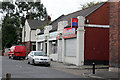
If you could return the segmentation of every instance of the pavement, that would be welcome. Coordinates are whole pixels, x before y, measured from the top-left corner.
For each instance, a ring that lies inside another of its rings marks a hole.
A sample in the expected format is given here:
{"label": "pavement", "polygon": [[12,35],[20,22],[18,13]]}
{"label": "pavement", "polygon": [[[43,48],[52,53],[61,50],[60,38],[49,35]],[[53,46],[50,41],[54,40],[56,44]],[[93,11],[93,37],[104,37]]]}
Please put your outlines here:
{"label": "pavement", "polygon": [[109,71],[109,66],[107,65],[96,65],[95,68],[95,74],[93,74],[93,72],[92,65],[87,65],[79,66],[79,67],[75,65],[66,63],[56,62],[52,61],[51,66],[52,68],[62,71],[70,73],[77,75],[79,75],[85,78],[95,78],[99,79],[112,80],[113,79],[120,80],[120,72],[113,72]]}

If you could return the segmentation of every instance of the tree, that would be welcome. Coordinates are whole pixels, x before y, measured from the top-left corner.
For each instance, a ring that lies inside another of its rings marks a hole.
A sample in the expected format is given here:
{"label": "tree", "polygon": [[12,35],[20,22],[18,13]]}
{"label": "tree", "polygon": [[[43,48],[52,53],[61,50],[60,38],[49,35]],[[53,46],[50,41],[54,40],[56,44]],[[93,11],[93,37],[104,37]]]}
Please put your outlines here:
{"label": "tree", "polygon": [[26,19],[34,19],[39,20],[43,19],[43,20],[47,19],[47,15],[48,17],[46,9],[43,5],[43,4],[40,3],[42,2],[27,2],[26,0],[23,2],[16,1],[15,4],[19,7],[17,8],[16,9],[16,14],[21,15],[23,15],[21,17],[22,25],[24,25]]}
{"label": "tree", "polygon": [[[20,2],[17,0],[14,2],[2,2],[2,13],[5,15],[4,18],[2,25],[2,45],[4,50],[7,47],[9,47],[14,44],[20,44],[22,39],[21,40],[22,35],[21,37],[22,31],[22,26],[24,26],[26,18],[27,19],[33,19],[42,20],[40,19],[46,20],[47,18],[47,13],[46,9],[41,2],[35,2],[37,1],[31,2],[30,2],[26,0],[22,1],[24,2]],[[17,41],[20,40],[20,43]],[[7,14],[4,14],[5,13]]]}
{"label": "tree", "polygon": [[42,3],[39,1],[38,3],[38,0],[37,1],[33,0],[33,2],[28,2],[30,1],[25,0],[21,2],[18,0],[16,0],[14,4],[14,2],[2,2],[2,5],[3,13],[6,12],[9,16],[13,17],[17,16],[15,17],[20,17],[18,19],[22,20],[21,21],[20,25],[21,23],[23,27],[26,19],[31,19],[42,20],[40,19],[46,20],[48,16],[47,13],[46,9]]}
{"label": "tree", "polygon": [[89,2],[85,3],[87,4],[81,5],[83,10],[84,9],[85,9],[92,6],[100,3],[101,2],[93,2],[95,1],[91,2],[87,3]]}
{"label": "tree", "polygon": [[18,41],[17,37],[18,39],[18,35],[17,35],[15,26],[12,24],[12,19],[8,16],[6,16],[3,22],[2,27],[2,49],[4,49],[8,47],[11,47],[11,45],[16,44],[17,44],[17,39]]}

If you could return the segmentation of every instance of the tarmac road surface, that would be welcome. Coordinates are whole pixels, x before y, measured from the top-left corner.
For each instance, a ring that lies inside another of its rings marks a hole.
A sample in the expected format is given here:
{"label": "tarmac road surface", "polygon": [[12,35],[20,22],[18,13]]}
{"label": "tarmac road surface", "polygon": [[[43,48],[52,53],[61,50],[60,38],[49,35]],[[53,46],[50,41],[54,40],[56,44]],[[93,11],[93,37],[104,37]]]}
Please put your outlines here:
{"label": "tarmac road surface", "polygon": [[10,59],[6,56],[3,56],[2,59],[2,78],[6,78],[6,73],[11,73],[11,78],[81,78],[83,77],[79,76],[63,72],[64,71],[59,71],[54,69],[50,67],[46,67],[41,65],[37,66],[27,64],[27,62],[23,60],[14,60]]}

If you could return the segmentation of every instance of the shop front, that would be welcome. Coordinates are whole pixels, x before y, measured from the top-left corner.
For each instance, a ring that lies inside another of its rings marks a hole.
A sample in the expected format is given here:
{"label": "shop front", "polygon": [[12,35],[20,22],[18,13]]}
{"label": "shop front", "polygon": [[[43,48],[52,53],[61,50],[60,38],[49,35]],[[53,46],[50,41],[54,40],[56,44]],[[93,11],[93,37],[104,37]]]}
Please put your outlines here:
{"label": "shop front", "polygon": [[39,51],[45,51],[45,47],[44,49],[45,45],[45,38],[43,33],[42,35],[38,35],[36,43],[36,50]]}
{"label": "shop front", "polygon": [[58,44],[56,37],[58,36],[58,32],[56,31],[54,32],[50,32],[49,35],[49,55],[52,60],[57,61],[57,56],[58,56],[57,52],[57,48]]}
{"label": "shop front", "polygon": [[64,53],[64,62],[72,64],[76,64],[77,60],[76,62],[76,58],[77,54],[76,56],[77,47],[76,49],[77,45],[76,46],[77,42],[75,31],[75,28],[64,28],[63,32],[64,46],[65,47],[64,50],[65,48]]}

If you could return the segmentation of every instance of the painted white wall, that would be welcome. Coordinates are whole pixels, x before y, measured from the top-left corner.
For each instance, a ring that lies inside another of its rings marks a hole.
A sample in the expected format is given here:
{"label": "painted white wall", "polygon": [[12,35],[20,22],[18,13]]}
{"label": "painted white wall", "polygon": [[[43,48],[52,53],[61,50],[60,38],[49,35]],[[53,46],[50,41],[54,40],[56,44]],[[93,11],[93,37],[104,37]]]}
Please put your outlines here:
{"label": "painted white wall", "polygon": [[26,32],[25,36],[26,34],[25,38],[25,42],[30,41],[30,30],[31,30],[29,26],[28,21],[26,19],[25,26],[25,32]]}
{"label": "painted white wall", "polygon": [[[60,21],[60,22],[58,22],[58,30],[57,31],[58,31],[58,34],[63,33],[64,27],[66,27],[68,25],[68,21]],[[61,54],[62,56],[61,58],[62,58],[62,62],[64,62],[64,54],[65,54],[65,40],[62,38],[62,44],[61,44],[62,45],[62,51],[61,51],[62,53]],[[59,60],[59,58],[60,58],[58,52],[57,53],[58,54],[58,60]],[[58,46],[59,46],[59,40],[58,40]],[[57,50],[57,51],[59,51]]]}
{"label": "painted white wall", "polygon": [[85,18],[82,16],[78,16],[78,23],[77,36],[77,51],[76,49],[77,55],[77,59],[76,63],[77,61],[77,66],[85,65],[84,64],[84,35],[85,31],[84,28],[84,24]]}
{"label": "painted white wall", "polygon": [[65,50],[65,43],[66,45],[65,39],[62,38],[62,54],[61,52],[62,56],[62,62],[66,61],[64,60],[65,52],[66,48]]}
{"label": "painted white wall", "polygon": [[64,62],[67,63],[73,64],[77,65],[77,61],[76,57],[66,57],[65,55],[64,60]]}
{"label": "painted white wall", "polygon": [[[30,41],[30,39],[30,37],[32,42],[33,40],[35,43],[36,39],[36,30],[31,30],[31,29],[29,25],[27,19],[25,22],[25,25],[22,30],[22,42],[24,42],[24,29],[25,31],[25,42]],[[29,36],[31,35],[31,37]]]}
{"label": "painted white wall", "polygon": [[58,59],[58,54],[50,54],[50,58],[54,60],[52,61],[57,61]]}
{"label": "painted white wall", "polygon": [[76,53],[77,51],[77,66],[85,65],[84,64],[84,34],[85,32],[84,27],[78,27],[77,32],[77,48]]}
{"label": "painted white wall", "polygon": [[38,51],[38,42],[36,40],[36,51]]}
{"label": "painted white wall", "polygon": [[36,30],[31,30],[31,41],[34,41],[35,43],[36,39]]}
{"label": "painted white wall", "polygon": [[47,45],[47,55],[50,55],[49,50],[49,38],[48,36]]}

